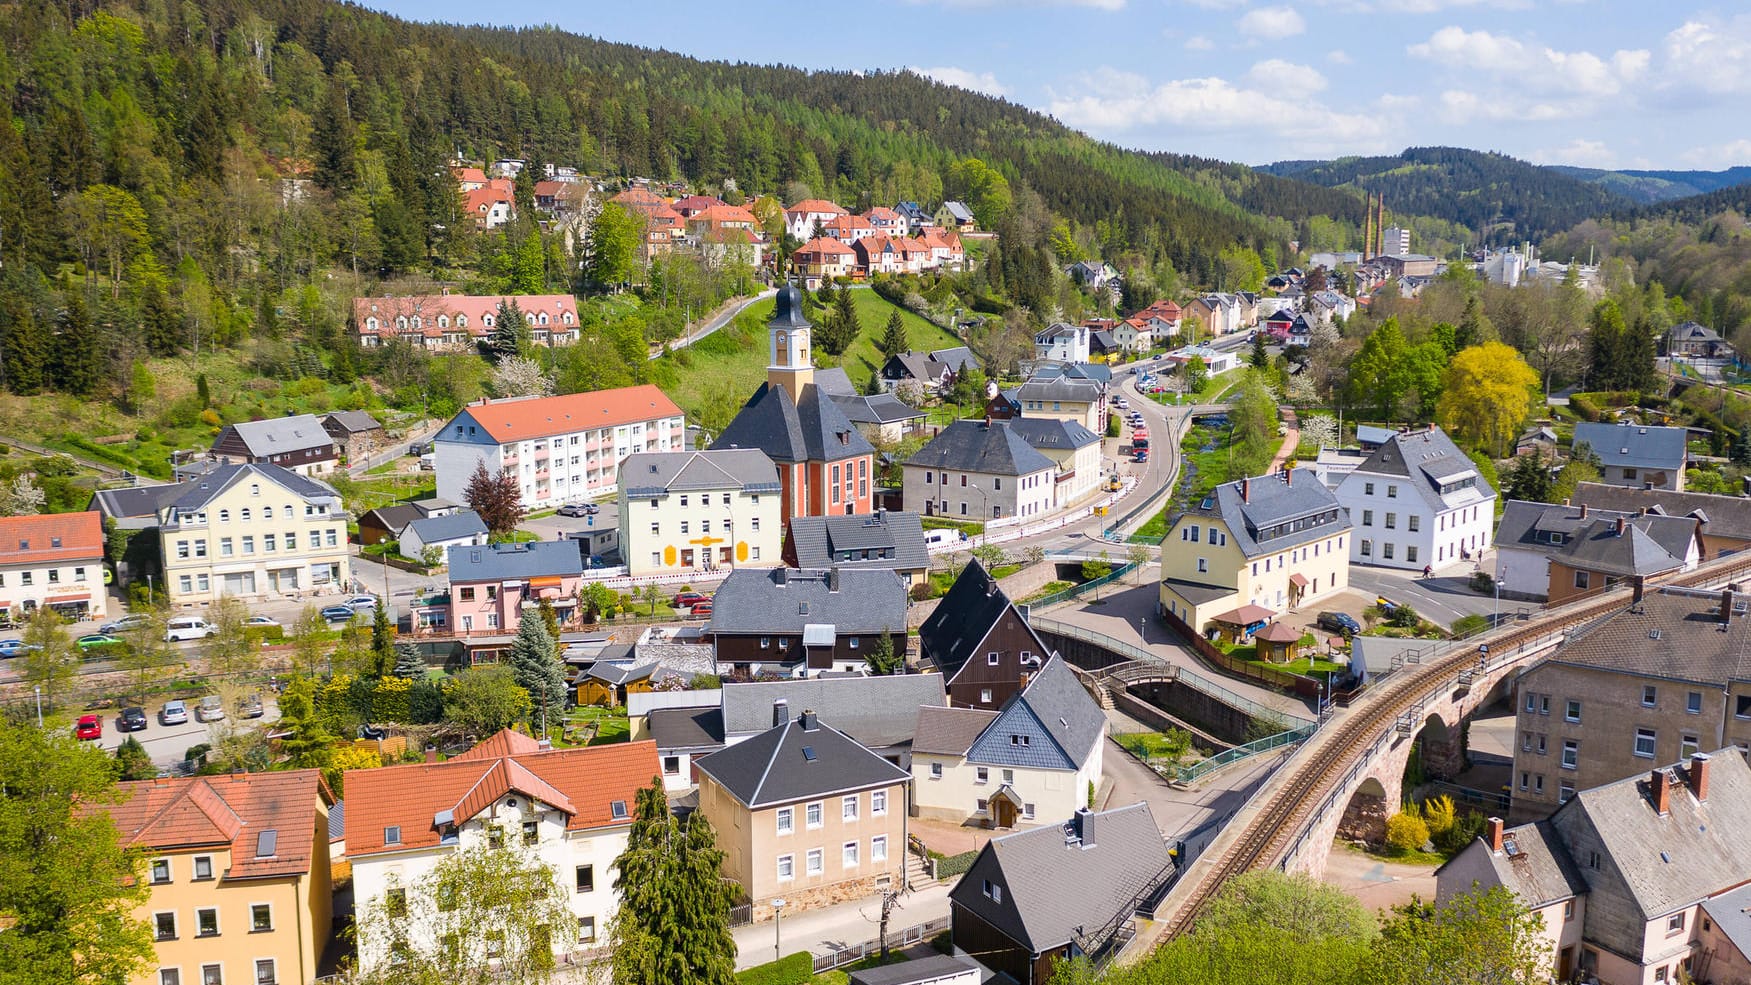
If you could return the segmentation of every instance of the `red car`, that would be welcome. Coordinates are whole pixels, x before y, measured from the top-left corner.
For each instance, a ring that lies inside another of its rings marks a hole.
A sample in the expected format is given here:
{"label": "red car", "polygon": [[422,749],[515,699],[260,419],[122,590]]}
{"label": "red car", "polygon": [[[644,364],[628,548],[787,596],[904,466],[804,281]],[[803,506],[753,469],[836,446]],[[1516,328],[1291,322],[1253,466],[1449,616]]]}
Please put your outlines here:
{"label": "red car", "polygon": [[85,714],[78,719],[75,726],[75,735],[78,740],[96,740],[102,738],[102,720],[100,716],[95,714]]}
{"label": "red car", "polygon": [[678,608],[686,608],[690,609],[700,603],[709,601],[709,597],[697,592],[688,591],[677,594],[673,600],[673,607]]}
{"label": "red car", "polygon": [[690,610],[691,615],[696,616],[708,616],[712,614],[713,606],[711,599],[707,598],[694,604]]}

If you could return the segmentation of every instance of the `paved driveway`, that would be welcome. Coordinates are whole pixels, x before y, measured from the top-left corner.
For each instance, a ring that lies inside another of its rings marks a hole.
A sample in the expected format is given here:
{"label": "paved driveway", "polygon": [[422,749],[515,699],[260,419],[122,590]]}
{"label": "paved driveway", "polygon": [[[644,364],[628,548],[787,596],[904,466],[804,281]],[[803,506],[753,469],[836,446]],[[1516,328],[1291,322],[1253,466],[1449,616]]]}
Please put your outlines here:
{"label": "paved driveway", "polygon": [[[1467,586],[1473,566],[1467,563],[1446,568],[1429,579],[1422,578],[1420,572],[1356,565],[1350,567],[1350,587],[1366,596],[1370,604],[1377,595],[1410,604],[1419,615],[1445,627],[1464,615],[1476,614],[1488,617],[1498,610],[1495,596],[1475,593]],[[1517,611],[1524,603],[1512,602],[1500,608],[1502,612]],[[1494,565],[1486,562],[1486,571]]]}

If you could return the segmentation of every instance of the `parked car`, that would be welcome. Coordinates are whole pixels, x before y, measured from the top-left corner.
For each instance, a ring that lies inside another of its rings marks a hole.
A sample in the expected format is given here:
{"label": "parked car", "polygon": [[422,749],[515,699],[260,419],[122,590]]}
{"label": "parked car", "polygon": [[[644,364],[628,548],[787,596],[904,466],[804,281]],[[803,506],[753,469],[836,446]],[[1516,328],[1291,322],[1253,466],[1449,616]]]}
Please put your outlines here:
{"label": "parked car", "polygon": [[691,608],[698,603],[708,601],[709,597],[698,592],[686,591],[678,594],[674,597],[673,606],[677,608]]}
{"label": "parked car", "polygon": [[357,595],[344,600],[340,605],[345,606],[356,612],[372,612],[378,604],[377,596],[370,595]]}
{"label": "parked car", "polygon": [[1345,613],[1332,611],[1319,612],[1316,618],[1316,625],[1320,628],[1348,637],[1360,632],[1362,628],[1355,618]]}
{"label": "parked car", "polygon": [[239,699],[238,703],[237,712],[243,718],[253,719],[262,717],[264,713],[262,698],[257,694],[249,694]]}
{"label": "parked car", "polygon": [[17,657],[28,651],[40,649],[39,646],[24,643],[21,639],[13,638],[0,641],[0,658],[10,658]]}
{"label": "parked car", "polygon": [[148,721],[144,708],[135,706],[123,708],[118,721],[118,731],[129,732],[147,729]]}
{"label": "parked car", "polygon": [[706,599],[693,605],[690,610],[691,616],[708,616],[712,614],[713,608],[713,604],[710,599]]}
{"label": "parked car", "polygon": [[162,708],[159,716],[161,724],[166,725],[187,724],[189,720],[189,714],[185,702],[179,699],[174,699],[166,702]]}
{"label": "parked car", "polygon": [[331,605],[322,609],[320,614],[326,622],[347,622],[359,615],[357,611],[347,605]]}
{"label": "parked car", "polygon": [[102,718],[96,714],[86,714],[79,717],[75,726],[75,735],[78,740],[96,740],[102,738]]}
{"label": "parked car", "polygon": [[1136,463],[1146,463],[1148,460],[1148,449],[1138,449],[1134,455],[1133,460]]}
{"label": "parked car", "polygon": [[216,634],[216,628],[199,616],[181,616],[168,621],[165,639],[172,642],[185,641],[205,638]]}
{"label": "parked car", "polygon": [[279,621],[271,617],[263,615],[254,615],[245,619],[243,625],[246,627],[269,627],[282,626]]}
{"label": "parked car", "polygon": [[196,715],[200,721],[207,722],[223,720],[225,715],[222,698],[217,695],[208,695],[202,697],[196,709]]}
{"label": "parked car", "polygon": [[581,517],[589,515],[589,511],[585,504],[579,503],[567,503],[556,509],[556,515],[567,517]]}
{"label": "parked car", "polygon": [[89,651],[112,646],[122,642],[119,638],[103,633],[83,635],[74,642],[81,651]]}
{"label": "parked car", "polygon": [[408,455],[415,457],[423,456],[434,452],[434,444],[430,441],[422,441],[409,444]]}
{"label": "parked car", "polygon": [[131,614],[103,624],[99,628],[100,633],[110,634],[135,629],[146,625],[149,621],[148,617],[142,614]]}

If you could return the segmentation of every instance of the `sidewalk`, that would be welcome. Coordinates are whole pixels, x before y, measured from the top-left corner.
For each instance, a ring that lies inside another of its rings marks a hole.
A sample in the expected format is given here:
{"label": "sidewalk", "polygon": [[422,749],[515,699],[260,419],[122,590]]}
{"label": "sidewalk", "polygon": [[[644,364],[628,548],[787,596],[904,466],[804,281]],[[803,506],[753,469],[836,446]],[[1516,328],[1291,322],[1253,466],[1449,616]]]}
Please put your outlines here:
{"label": "sidewalk", "polygon": [[[865,899],[784,916],[775,924],[769,921],[732,928],[732,934],[737,946],[736,969],[741,970],[802,950],[821,955],[876,939],[880,931],[881,896],[872,896]],[[902,929],[949,916],[948,894],[953,882],[934,884],[901,896],[890,915],[889,934],[895,940]]]}

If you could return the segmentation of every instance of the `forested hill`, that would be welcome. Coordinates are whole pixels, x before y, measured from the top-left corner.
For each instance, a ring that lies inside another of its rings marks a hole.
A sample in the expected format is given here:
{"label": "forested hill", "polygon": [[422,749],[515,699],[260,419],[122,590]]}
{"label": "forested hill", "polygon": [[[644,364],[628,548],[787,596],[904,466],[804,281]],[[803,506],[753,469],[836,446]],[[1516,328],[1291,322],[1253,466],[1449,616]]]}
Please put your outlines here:
{"label": "forested hill", "polygon": [[1551,165],[1552,170],[1596,184],[1638,203],[1649,204],[1699,196],[1751,183],[1751,166],[1739,166],[1716,171],[1678,170],[1609,170]]}
{"label": "forested hill", "polygon": [[1411,148],[1398,155],[1375,157],[1349,157],[1328,161],[1284,161],[1261,168],[1265,172],[1331,187],[1343,187],[1384,194],[1388,213],[1434,216],[1469,228],[1483,241],[1498,243],[1536,240],[1629,205],[1629,200],[1599,185],[1499,154],[1444,147]]}

